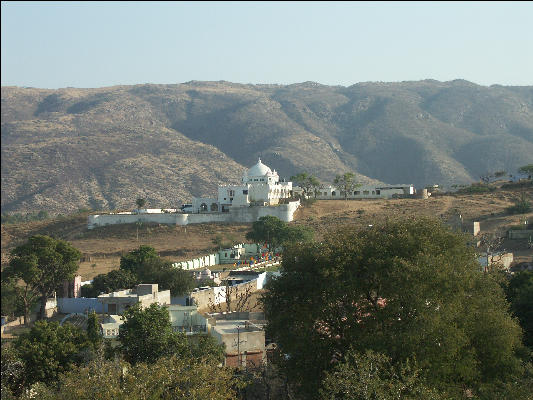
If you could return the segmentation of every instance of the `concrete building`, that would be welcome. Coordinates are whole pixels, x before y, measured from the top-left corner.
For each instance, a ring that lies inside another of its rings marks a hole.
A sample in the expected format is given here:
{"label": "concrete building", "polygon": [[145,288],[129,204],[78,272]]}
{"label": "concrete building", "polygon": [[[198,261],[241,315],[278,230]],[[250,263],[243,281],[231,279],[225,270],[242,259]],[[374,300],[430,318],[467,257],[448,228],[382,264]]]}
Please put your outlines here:
{"label": "concrete building", "polygon": [[257,367],[266,361],[265,342],[265,332],[263,328],[265,322],[263,313],[234,312],[236,313],[208,314],[211,327],[210,333],[218,342],[225,344],[225,366],[241,366],[249,368]]}
{"label": "concrete building", "polygon": [[135,304],[140,303],[142,308],[147,307],[154,303],[158,303],[162,305],[166,305],[171,303],[170,298],[170,290],[158,292],[158,284],[140,284],[133,289],[129,289],[98,296],[98,300],[105,305],[107,305],[107,315],[119,315],[123,314],[125,310]]}
{"label": "concrete building", "polygon": [[[411,184],[400,184],[396,185],[381,185],[377,186],[367,185],[358,187],[351,191],[346,195],[347,199],[389,199],[398,196],[414,195],[416,192],[414,186]],[[344,192],[340,189],[330,185],[323,185],[318,190],[316,198],[322,200],[326,200],[345,199]],[[295,188],[294,192],[302,193],[300,188]]]}
{"label": "concrete building", "polygon": [[187,306],[172,304],[167,306],[173,331],[182,332],[186,333],[187,335],[200,334],[207,334],[209,330],[209,325],[207,319],[199,313],[196,305],[192,306]]}

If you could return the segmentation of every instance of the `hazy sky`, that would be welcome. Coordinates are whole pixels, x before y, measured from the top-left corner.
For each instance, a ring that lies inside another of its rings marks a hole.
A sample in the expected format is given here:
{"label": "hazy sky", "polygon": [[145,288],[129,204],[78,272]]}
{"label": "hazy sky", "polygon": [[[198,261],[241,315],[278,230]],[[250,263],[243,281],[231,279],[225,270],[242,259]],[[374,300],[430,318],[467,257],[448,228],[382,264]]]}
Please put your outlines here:
{"label": "hazy sky", "polygon": [[44,88],[75,87],[98,87],[122,84],[157,83],[179,83],[195,80],[288,84],[307,81],[346,86],[365,81],[396,81],[430,79],[445,80],[464,79],[480,84],[533,85],[533,2],[403,2],[338,2],[72,2],[1,2],[1,84]]}

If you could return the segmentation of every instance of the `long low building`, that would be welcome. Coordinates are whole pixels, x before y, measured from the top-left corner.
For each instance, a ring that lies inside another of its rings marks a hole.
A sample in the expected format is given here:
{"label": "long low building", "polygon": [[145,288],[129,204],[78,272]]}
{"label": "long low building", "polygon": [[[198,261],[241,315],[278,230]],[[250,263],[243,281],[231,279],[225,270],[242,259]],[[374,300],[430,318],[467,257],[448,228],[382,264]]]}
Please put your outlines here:
{"label": "long low building", "polygon": [[[378,185],[380,186],[370,185],[360,186],[348,192],[346,199],[388,199],[402,196],[415,195],[416,191],[413,184],[399,184],[397,185]],[[340,200],[345,199],[344,191],[331,185],[324,185],[316,190],[316,199],[323,200]],[[303,192],[301,188],[295,187],[293,191],[300,194]]]}

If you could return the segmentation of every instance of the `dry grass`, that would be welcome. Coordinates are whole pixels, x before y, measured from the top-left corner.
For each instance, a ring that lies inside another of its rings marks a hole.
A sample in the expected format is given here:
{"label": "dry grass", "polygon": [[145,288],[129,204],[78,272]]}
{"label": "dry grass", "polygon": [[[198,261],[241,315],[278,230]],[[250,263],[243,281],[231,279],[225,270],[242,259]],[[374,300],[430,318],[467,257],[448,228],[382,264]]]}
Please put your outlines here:
{"label": "dry grass", "polygon": [[[216,236],[220,235],[224,242],[244,242],[246,233],[252,224],[204,224],[185,226],[150,225],[144,223],[139,229],[134,225],[118,225],[99,228],[88,231],[86,225],[87,213],[67,218],[13,225],[1,225],[2,253],[2,266],[8,261],[9,251],[26,240],[32,234],[48,234],[68,241],[82,252],[84,257],[79,270],[83,280],[88,280],[100,273],[105,273],[119,266],[120,256],[142,245],[149,245],[155,248],[162,257],[174,261],[180,261],[207,254],[217,249],[214,242]],[[533,212],[526,215],[507,215],[505,209],[512,204],[512,200],[518,197],[518,193],[511,191],[499,191],[481,195],[439,196],[426,200],[418,199],[366,200],[345,200],[318,201],[308,207],[303,207],[297,211],[294,223],[308,225],[315,229],[319,238],[329,230],[348,224],[364,227],[391,218],[420,215],[435,216],[445,219],[457,212],[461,213],[465,221],[479,220],[482,232],[503,231],[511,225],[518,224],[523,217],[533,221]],[[515,260],[533,260],[533,251],[527,248],[525,241],[514,241],[505,243],[506,248],[515,252]],[[529,195],[533,198],[533,191],[528,191]]]}

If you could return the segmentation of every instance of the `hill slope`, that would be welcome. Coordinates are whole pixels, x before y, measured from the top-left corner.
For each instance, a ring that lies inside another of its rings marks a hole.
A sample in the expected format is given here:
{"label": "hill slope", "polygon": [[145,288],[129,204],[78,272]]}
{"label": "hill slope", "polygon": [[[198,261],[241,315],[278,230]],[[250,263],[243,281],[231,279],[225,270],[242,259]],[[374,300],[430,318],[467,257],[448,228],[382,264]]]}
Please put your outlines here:
{"label": "hill slope", "polygon": [[143,85],[85,89],[70,88],[55,90],[9,87],[2,87],[1,137],[2,141],[2,212],[47,209],[56,212],[71,212],[83,207],[98,209],[132,208],[137,197],[146,197],[150,206],[175,206],[195,195],[212,195],[218,184],[237,182],[245,169],[255,163],[258,156],[285,177],[306,170],[329,183],[336,174],[350,170],[357,172],[360,182],[414,183],[417,187],[433,183],[444,185],[474,181],[485,172],[504,169],[510,172],[533,161],[533,87],[480,86],[464,81],[421,81],[396,83],[361,83],[349,87],[325,86],[310,82],[292,85],[245,85],[226,82],[192,82],[175,85]]}

